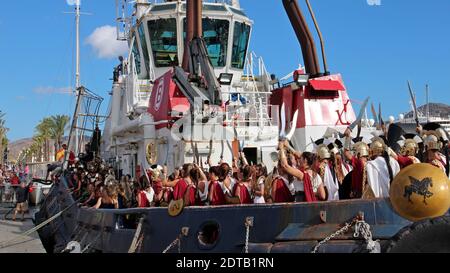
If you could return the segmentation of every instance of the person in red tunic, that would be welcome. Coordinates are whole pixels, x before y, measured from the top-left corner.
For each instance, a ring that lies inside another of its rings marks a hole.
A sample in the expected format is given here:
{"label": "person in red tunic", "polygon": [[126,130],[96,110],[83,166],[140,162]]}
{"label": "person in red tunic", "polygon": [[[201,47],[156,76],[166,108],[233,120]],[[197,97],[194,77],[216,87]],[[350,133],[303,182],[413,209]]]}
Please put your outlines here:
{"label": "person in red tunic", "polygon": [[184,198],[184,205],[187,206],[200,206],[201,202],[200,197],[198,191],[198,184],[207,180],[206,176],[205,175],[201,169],[196,165],[194,165],[193,169],[190,171],[189,180],[185,180],[189,182]]}
{"label": "person in red tunic", "polygon": [[173,189],[173,199],[176,200],[184,199],[189,184],[191,184],[190,173],[194,166],[193,164],[185,164],[182,169],[181,176],[181,178],[173,181],[167,181],[167,179],[164,179],[163,184],[164,187],[172,187]]}
{"label": "person in red tunic", "polygon": [[353,145],[353,149],[356,151],[354,156],[349,150],[345,150],[344,154],[347,160],[351,163],[353,168],[351,186],[351,195],[350,193],[351,198],[362,198],[362,190],[365,170],[369,155],[369,148],[367,144],[363,142],[358,142]]}
{"label": "person in red tunic", "polygon": [[[139,208],[143,208],[150,207],[150,203],[145,192],[146,185],[141,185],[140,186],[137,197],[138,206]],[[145,184],[145,182],[143,183]]]}
{"label": "person in red tunic", "polygon": [[240,171],[242,175],[242,180],[234,185],[233,192],[233,196],[238,197],[240,201],[241,204],[253,204],[253,199],[250,193],[249,189],[252,180],[255,175],[254,169],[250,166],[246,165]]}
{"label": "person in red tunic", "polygon": [[284,170],[281,164],[282,163],[279,163],[278,168],[278,174],[275,178],[272,184],[272,193],[271,195],[273,204],[274,203],[282,203],[293,202],[294,200],[294,196],[288,187],[289,183],[288,179],[286,178],[287,174]]}
{"label": "person in red tunic", "polygon": [[208,192],[208,196],[209,204],[212,206],[216,206],[225,205],[226,203],[226,198],[221,185],[219,181],[220,172],[220,168],[218,166],[214,166],[209,169],[210,181]]}

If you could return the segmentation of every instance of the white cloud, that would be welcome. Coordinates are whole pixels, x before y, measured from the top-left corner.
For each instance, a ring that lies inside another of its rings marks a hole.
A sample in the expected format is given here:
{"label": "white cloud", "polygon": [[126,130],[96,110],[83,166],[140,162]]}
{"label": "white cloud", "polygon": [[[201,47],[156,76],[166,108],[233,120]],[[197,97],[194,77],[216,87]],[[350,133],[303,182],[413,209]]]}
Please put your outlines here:
{"label": "white cloud", "polygon": [[50,87],[38,87],[33,89],[33,92],[37,94],[41,94],[45,95],[50,94],[73,94],[73,89],[70,87],[54,87],[48,86]]}
{"label": "white cloud", "polygon": [[123,55],[128,51],[128,46],[126,42],[120,41],[117,40],[116,27],[108,25],[105,25],[94,30],[94,32],[86,39],[86,43],[92,46],[98,57],[105,59],[116,58],[121,55]]}

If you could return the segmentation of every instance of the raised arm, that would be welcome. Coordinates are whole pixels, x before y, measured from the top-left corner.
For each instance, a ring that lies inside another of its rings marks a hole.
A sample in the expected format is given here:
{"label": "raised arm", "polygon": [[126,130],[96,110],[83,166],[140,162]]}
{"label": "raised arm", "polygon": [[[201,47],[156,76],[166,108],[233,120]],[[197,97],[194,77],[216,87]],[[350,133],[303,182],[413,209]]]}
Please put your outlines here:
{"label": "raised arm", "polygon": [[303,180],[304,176],[303,172],[293,167],[288,164],[287,155],[286,156],[285,146],[283,142],[280,142],[279,148],[280,152],[279,151],[280,162],[283,169],[289,174],[295,177],[300,180]]}
{"label": "raised arm", "polygon": [[243,166],[249,165],[244,152],[240,152],[240,156]]}

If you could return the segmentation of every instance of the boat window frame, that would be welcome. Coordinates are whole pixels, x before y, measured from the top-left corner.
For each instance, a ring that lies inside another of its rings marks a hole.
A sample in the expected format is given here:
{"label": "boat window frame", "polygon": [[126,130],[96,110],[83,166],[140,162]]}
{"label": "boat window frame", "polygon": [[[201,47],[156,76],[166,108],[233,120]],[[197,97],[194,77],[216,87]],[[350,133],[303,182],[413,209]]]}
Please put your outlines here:
{"label": "boat window frame", "polygon": [[[233,20],[233,28],[231,46],[231,51],[230,68],[232,69],[243,70],[247,61],[248,53],[250,48],[250,44],[253,28],[252,24],[248,22],[244,21],[237,20]],[[245,26],[249,28],[248,36],[247,37],[247,41],[245,45],[244,55],[243,58],[242,67],[238,67],[233,64],[233,62],[235,55],[235,44],[237,25],[239,24]]]}
{"label": "boat window frame", "polygon": [[[138,40],[136,36],[134,34],[133,37],[132,42],[130,47],[131,51],[131,55],[133,60],[134,68],[139,79],[141,77],[142,71],[142,58],[141,53],[139,49]],[[138,60],[138,64],[137,62]]]}
{"label": "boat window frame", "polygon": [[[225,49],[220,51],[224,53],[223,60],[223,65],[219,65],[219,63],[218,63],[217,67],[214,62],[209,58],[212,64],[214,69],[222,69],[226,67],[229,67],[228,63],[230,52],[230,47],[229,49],[230,41],[230,37],[232,33],[232,30],[230,26],[232,25],[233,20],[227,17],[216,17],[212,18],[209,16],[204,16],[202,19],[202,31],[203,29],[202,37],[205,41],[207,48],[208,49],[208,44],[206,39],[205,38],[204,33],[205,27],[204,22],[205,24],[205,20],[209,20],[222,21],[226,22],[228,25],[226,40],[222,45]],[[185,41],[187,24],[187,17],[185,16],[181,18],[182,36],[182,40]],[[209,51],[209,49],[208,52],[209,57],[211,55]],[[219,37],[220,39],[220,36],[216,36]]]}
{"label": "boat window frame", "polygon": [[141,23],[137,26],[137,34],[139,37],[139,42],[143,57],[144,63],[145,68],[147,73],[143,79],[149,79],[150,77],[150,65],[151,63],[149,51],[149,46],[147,37],[146,32],[147,34],[147,29],[145,25],[143,22],[139,22]]}
{"label": "boat window frame", "polygon": [[[179,32],[178,22],[177,18],[171,17],[160,17],[156,18],[152,18],[147,20],[145,20],[147,28],[147,33],[149,36],[150,43],[149,47],[151,54],[150,54],[153,61],[153,64],[155,68],[164,68],[176,66],[180,65],[180,61],[179,56],[180,46],[178,42],[178,38]],[[157,58],[156,58],[152,36],[150,25],[151,22],[159,21],[162,20],[173,20],[173,26],[175,30],[175,35],[170,38],[173,39],[177,42],[176,43],[175,48],[176,46],[175,53],[176,63],[164,65],[160,65]]]}

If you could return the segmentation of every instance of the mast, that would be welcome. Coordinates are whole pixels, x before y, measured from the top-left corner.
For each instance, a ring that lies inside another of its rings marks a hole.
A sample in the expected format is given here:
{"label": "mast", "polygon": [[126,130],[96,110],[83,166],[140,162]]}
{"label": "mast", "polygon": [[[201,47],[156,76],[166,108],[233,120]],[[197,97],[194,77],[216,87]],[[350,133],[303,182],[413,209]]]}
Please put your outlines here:
{"label": "mast", "polygon": [[[76,27],[76,92],[78,99],[81,95],[81,91],[80,86],[81,88],[80,77],[80,1],[76,1],[75,5]],[[78,149],[79,145],[78,141],[79,133],[78,126],[79,128],[78,115],[80,109],[80,105],[77,99],[76,111],[74,117],[75,120],[76,118],[75,139],[75,150],[74,148],[75,155],[78,155]]]}

